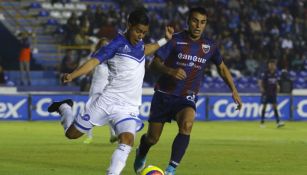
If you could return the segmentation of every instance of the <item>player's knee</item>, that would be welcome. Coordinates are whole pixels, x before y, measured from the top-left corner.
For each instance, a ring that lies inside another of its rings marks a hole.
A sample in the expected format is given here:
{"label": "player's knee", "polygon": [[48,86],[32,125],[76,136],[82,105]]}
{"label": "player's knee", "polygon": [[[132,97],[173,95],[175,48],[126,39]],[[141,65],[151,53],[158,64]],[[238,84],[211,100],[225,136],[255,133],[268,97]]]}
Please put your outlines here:
{"label": "player's knee", "polygon": [[133,146],[134,142],[134,135],[130,133],[126,132],[127,133],[123,133],[119,135],[119,141],[121,144],[125,144],[131,146]]}
{"label": "player's knee", "polygon": [[180,129],[180,133],[188,135],[191,133],[193,125],[193,121],[186,121],[182,123],[182,126],[181,124],[179,131]]}
{"label": "player's knee", "polygon": [[79,131],[74,127],[70,127],[65,133],[65,136],[69,139],[76,139],[82,136],[84,134]]}
{"label": "player's knee", "polygon": [[146,141],[147,139],[147,143],[151,145],[155,145],[159,140],[159,137],[151,136],[153,135],[148,135]]}

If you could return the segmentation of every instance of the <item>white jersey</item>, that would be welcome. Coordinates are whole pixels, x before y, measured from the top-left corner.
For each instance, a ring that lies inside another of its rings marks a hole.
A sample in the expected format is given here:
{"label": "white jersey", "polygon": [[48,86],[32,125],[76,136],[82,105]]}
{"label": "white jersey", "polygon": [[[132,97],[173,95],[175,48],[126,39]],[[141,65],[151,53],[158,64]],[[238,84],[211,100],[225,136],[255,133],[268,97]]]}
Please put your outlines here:
{"label": "white jersey", "polygon": [[90,97],[96,94],[102,94],[103,92],[103,91],[108,83],[108,78],[109,74],[108,71],[108,67],[107,63],[102,63],[96,67],[93,74],[91,85],[89,92],[89,95]]}
{"label": "white jersey", "polygon": [[99,59],[101,63],[105,61],[108,61],[109,74],[108,79],[108,83],[102,92],[104,97],[116,102],[126,104],[133,106],[141,106],[142,88],[143,80],[145,72],[145,67],[144,42],[142,41],[133,46],[122,34],[118,34],[116,38],[107,45],[102,47],[93,54],[91,57]]}

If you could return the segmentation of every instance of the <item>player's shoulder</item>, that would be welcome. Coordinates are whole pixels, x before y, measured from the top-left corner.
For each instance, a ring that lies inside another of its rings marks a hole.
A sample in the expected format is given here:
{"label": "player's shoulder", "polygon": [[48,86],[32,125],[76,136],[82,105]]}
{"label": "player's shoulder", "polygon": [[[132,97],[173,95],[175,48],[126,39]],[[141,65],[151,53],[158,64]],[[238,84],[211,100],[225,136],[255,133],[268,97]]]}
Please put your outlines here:
{"label": "player's shoulder", "polygon": [[209,45],[217,45],[217,42],[213,39],[207,36],[203,35],[202,38],[203,42],[208,44]]}
{"label": "player's shoulder", "polygon": [[184,38],[185,35],[183,31],[175,33],[174,33],[170,42],[174,43],[183,42]]}
{"label": "player's shoulder", "polygon": [[179,31],[181,32],[177,32],[173,34],[173,38],[180,39],[178,38],[183,38],[185,35],[185,31]]}
{"label": "player's shoulder", "polygon": [[117,35],[112,39],[110,43],[117,44],[122,44],[126,42],[126,39],[123,34],[119,33],[117,33]]}

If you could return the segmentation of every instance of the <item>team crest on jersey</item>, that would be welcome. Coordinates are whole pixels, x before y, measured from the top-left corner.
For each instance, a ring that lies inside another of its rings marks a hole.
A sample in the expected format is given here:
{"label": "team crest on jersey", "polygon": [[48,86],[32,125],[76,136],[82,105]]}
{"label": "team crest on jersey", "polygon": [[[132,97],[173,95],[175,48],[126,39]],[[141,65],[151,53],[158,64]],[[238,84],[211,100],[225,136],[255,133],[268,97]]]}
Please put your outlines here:
{"label": "team crest on jersey", "polygon": [[202,49],[205,54],[207,54],[210,50],[210,45],[204,44],[202,44]]}
{"label": "team crest on jersey", "polygon": [[125,53],[127,53],[131,52],[131,50],[128,45],[125,45],[123,49],[124,54]]}

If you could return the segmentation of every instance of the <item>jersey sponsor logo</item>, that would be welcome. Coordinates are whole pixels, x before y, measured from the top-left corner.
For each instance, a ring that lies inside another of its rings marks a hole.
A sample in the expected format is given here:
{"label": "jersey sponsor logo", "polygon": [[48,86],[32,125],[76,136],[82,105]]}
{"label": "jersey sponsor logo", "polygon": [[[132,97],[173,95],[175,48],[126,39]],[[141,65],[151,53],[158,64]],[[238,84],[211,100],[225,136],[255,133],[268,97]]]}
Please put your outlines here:
{"label": "jersey sponsor logo", "polygon": [[6,102],[7,103],[3,102],[0,102],[0,119],[4,119],[11,118],[15,119],[22,118],[22,117],[18,112],[19,109],[26,103],[27,99],[23,99],[21,100],[16,103]]}
{"label": "jersey sponsor logo", "polygon": [[186,60],[193,61],[195,64],[195,62],[202,63],[206,63],[207,60],[203,58],[191,55],[180,53],[179,52],[178,57],[180,60]]}
{"label": "jersey sponsor logo", "polygon": [[188,45],[188,43],[186,42],[177,42],[177,45]]}
{"label": "jersey sponsor logo", "polygon": [[[258,102],[247,102],[243,103],[243,106],[241,110],[236,110],[237,106],[238,105],[234,103],[227,99],[221,99],[216,101],[213,105],[213,113],[216,117],[217,118],[221,119],[232,118],[236,119],[243,118],[258,118],[260,117],[263,106],[263,105]],[[278,103],[278,108],[279,112],[284,109],[282,108],[289,107],[289,99],[285,99]],[[274,112],[270,104],[267,107],[265,116],[269,118],[275,117],[274,116]]]}
{"label": "jersey sponsor logo", "polygon": [[201,69],[203,67],[200,65],[198,65],[193,62],[188,63],[176,62],[177,65],[185,67],[193,67],[197,69]]}
{"label": "jersey sponsor logo", "polygon": [[210,45],[204,44],[202,44],[202,49],[205,54],[209,53],[210,49]]}

